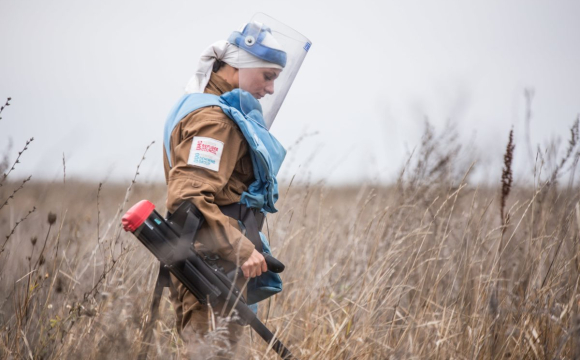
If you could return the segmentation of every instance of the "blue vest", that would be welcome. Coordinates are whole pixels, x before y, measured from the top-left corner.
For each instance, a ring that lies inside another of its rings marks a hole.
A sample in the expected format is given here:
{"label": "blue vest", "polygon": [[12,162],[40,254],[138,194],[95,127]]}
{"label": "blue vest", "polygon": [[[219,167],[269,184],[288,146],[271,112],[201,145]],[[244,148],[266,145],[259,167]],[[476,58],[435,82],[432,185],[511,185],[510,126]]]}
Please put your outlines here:
{"label": "blue vest", "polygon": [[[191,112],[207,106],[219,106],[225,114],[237,124],[249,145],[255,180],[241,196],[240,202],[248,207],[260,209],[271,213],[278,212],[274,205],[278,198],[278,187],[276,176],[287,152],[274,136],[270,134],[265,125],[260,104],[251,94],[239,89],[236,89],[220,96],[203,93],[187,94],[182,97],[173,108],[167,118],[164,131],[164,148],[171,168],[170,145],[171,135],[176,125]],[[278,274],[268,271],[260,276],[251,279],[247,286],[248,304],[254,304],[282,291],[282,281]],[[270,253],[270,248],[266,237],[260,232],[264,253]],[[242,102],[246,115],[242,110]]]}
{"label": "blue vest", "polygon": [[[241,196],[240,203],[252,208],[260,209],[272,213],[278,212],[274,205],[278,198],[278,187],[276,176],[285,157],[286,151],[276,138],[269,132],[265,125],[260,104],[251,94],[239,89],[235,89],[220,96],[203,93],[187,94],[182,97],[173,108],[167,118],[164,131],[164,145],[170,167],[172,167],[170,153],[170,138],[174,128],[185,116],[194,111],[207,106],[219,106],[225,114],[237,124],[248,143],[254,171],[255,180]],[[246,115],[241,111],[242,101]]]}

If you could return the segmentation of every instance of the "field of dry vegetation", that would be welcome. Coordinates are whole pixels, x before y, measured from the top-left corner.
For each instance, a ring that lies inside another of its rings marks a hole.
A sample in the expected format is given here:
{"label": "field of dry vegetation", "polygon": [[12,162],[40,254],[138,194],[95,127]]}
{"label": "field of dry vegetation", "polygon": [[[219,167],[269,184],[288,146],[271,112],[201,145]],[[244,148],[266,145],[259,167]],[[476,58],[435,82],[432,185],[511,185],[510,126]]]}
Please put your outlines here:
{"label": "field of dry vegetation", "polygon": [[[449,128],[439,133],[429,128],[395,184],[384,186],[368,183],[355,187],[334,188],[321,183],[285,183],[280,186],[279,213],[268,217],[268,231],[274,254],[287,265],[282,293],[260,304],[259,315],[299,359],[496,359],[512,358],[565,359],[580,358],[580,258],[580,196],[573,178],[579,157],[578,122],[574,123],[568,143],[537,152],[535,169],[529,170],[529,179],[511,179],[512,142],[506,133],[503,179],[495,188],[480,187],[469,179],[474,166]],[[136,201],[147,198],[164,213],[165,184],[148,183],[137,176],[134,184],[80,183],[66,177],[55,183],[36,181],[11,169],[18,152],[12,150],[1,164],[0,204],[0,359],[134,359],[139,351],[159,262],[131,235],[120,229],[120,216]],[[183,358],[209,358],[217,352],[215,344],[224,334],[223,322],[218,321],[214,330],[199,344],[184,345],[175,330],[173,310],[166,289],[149,352],[149,359]],[[243,348],[245,359],[277,359],[265,343],[247,328]],[[40,152],[32,142],[22,156],[22,162]],[[154,147],[147,156],[161,156],[160,148]]]}

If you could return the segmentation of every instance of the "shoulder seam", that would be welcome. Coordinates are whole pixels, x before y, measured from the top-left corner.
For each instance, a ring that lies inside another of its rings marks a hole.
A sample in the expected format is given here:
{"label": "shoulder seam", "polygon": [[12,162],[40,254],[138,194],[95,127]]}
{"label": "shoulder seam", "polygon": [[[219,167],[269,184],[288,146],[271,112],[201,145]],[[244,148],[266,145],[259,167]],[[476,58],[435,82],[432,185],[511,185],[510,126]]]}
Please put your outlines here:
{"label": "shoulder seam", "polygon": [[202,115],[200,110],[202,110],[206,108],[199,109],[195,111],[188,114],[183,118],[179,121],[181,122],[185,120],[188,121],[193,121],[197,123],[206,122],[210,122],[221,123],[225,125],[228,125],[233,127],[238,128],[237,124],[230,118],[226,114],[222,112],[221,108],[218,107],[220,112],[222,116],[213,115],[213,114],[208,117],[207,115],[202,117],[203,118],[198,118],[198,115]]}

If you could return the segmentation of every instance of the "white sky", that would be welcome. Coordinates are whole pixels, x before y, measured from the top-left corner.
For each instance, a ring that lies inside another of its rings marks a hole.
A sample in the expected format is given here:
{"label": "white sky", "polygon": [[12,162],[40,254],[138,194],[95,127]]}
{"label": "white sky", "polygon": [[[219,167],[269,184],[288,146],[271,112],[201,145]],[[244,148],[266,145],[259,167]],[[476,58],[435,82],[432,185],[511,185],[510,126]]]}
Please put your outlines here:
{"label": "white sky", "polygon": [[535,88],[531,134],[534,143],[545,143],[551,136],[567,137],[568,129],[580,111],[580,2],[572,1],[316,1],[147,1],[0,0],[0,102],[11,95],[13,104],[4,111],[0,125],[0,155],[8,145],[9,137],[14,140],[13,156],[29,136],[35,138],[14,175],[52,178],[62,177],[62,152],[67,160],[67,176],[97,180],[131,178],[146,146],[156,140],[140,172],[148,180],[162,180],[162,134],[165,117],[193,72],[201,51],[214,41],[224,39],[259,10],[287,24],[311,39],[313,45],[271,131],[288,149],[302,134],[318,132],[291,150],[280,174],[284,180],[298,172],[298,179],[326,179],[332,183],[353,182],[376,177],[388,181],[394,179],[407,154],[420,140],[426,115],[439,130],[448,119],[457,123],[464,142],[481,151],[481,179],[495,182],[499,177],[501,159],[510,127],[515,127],[519,168],[530,167],[523,162],[524,88]]}

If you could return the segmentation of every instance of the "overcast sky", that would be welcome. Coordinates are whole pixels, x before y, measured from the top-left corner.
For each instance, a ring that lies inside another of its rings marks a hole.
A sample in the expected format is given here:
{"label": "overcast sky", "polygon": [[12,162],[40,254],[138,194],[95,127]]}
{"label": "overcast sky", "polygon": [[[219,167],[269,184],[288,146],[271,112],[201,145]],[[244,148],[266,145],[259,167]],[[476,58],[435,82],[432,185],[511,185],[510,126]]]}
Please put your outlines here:
{"label": "overcast sky", "polygon": [[[0,0],[0,101],[11,95],[13,104],[3,112],[0,124],[0,154],[7,148],[10,138],[14,141],[13,156],[30,136],[35,138],[15,174],[53,179],[62,177],[62,153],[67,159],[67,176],[101,181],[131,178],[146,146],[155,140],[140,174],[150,180],[163,180],[162,157],[162,135],[165,118],[193,72],[201,51],[214,41],[224,39],[259,10],[283,22],[310,38],[313,44],[271,130],[290,151],[281,173],[284,180],[297,173],[299,179],[326,179],[332,183],[353,182],[376,178],[391,181],[411,150],[420,142],[425,116],[440,130],[448,120],[455,122],[465,143],[481,152],[481,179],[494,182],[499,176],[502,155],[510,127],[514,126],[517,141],[523,142],[525,104],[523,94],[525,88],[535,88],[531,134],[532,142],[544,144],[551,137],[567,137],[568,129],[580,111],[580,2],[574,1],[298,1],[156,1]],[[521,168],[526,167],[522,146],[516,160]],[[303,135],[308,134],[298,146],[290,147]]]}

